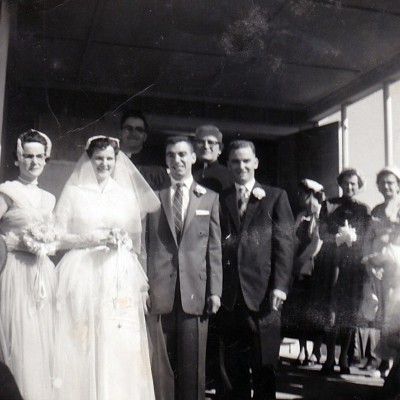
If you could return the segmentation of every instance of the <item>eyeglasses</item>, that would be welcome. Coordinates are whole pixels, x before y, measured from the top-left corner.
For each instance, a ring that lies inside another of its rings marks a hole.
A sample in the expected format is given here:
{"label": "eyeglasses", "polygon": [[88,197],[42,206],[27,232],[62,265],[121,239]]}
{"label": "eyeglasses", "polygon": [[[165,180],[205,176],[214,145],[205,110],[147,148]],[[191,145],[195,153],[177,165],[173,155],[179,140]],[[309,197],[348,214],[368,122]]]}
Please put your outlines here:
{"label": "eyeglasses", "polygon": [[206,147],[207,144],[212,149],[216,146],[220,144],[218,141],[208,140],[195,140],[195,143],[199,146]]}
{"label": "eyeglasses", "polygon": [[126,125],[122,127],[122,129],[128,131],[130,133],[134,132],[135,131],[141,134],[145,132],[145,130],[144,128],[139,126],[138,127],[134,126]]}

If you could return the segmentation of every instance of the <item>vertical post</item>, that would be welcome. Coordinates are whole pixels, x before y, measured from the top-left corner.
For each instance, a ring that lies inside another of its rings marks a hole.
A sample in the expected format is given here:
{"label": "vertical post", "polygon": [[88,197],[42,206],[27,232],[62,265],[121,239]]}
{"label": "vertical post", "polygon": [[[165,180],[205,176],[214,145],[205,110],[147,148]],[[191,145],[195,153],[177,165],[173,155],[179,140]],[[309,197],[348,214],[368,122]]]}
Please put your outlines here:
{"label": "vertical post", "polygon": [[339,133],[339,157],[340,155],[339,164],[339,169],[341,170],[344,168],[349,166],[349,137],[348,126],[347,105],[342,103],[341,108],[341,121]]}
{"label": "vertical post", "polygon": [[5,95],[6,80],[7,66],[8,52],[10,36],[10,32],[11,14],[9,0],[1,0],[0,29],[0,166],[1,162],[2,151],[1,146],[3,134],[4,109]]}
{"label": "vertical post", "polygon": [[388,82],[385,82],[383,87],[384,107],[384,126],[385,148],[385,165],[393,165],[393,125],[392,104],[392,100],[390,92],[390,86]]}

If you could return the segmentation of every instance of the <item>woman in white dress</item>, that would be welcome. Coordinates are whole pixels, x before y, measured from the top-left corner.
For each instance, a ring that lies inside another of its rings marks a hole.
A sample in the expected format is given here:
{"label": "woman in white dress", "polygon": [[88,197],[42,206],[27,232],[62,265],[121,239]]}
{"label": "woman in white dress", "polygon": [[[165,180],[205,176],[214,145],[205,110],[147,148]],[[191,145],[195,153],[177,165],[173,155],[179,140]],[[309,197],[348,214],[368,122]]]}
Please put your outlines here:
{"label": "woman in white dress", "polygon": [[56,208],[57,221],[64,233],[60,246],[71,249],[57,265],[59,280],[57,295],[55,370],[54,391],[56,399],[75,400],[131,400],[135,399],[148,400],[154,399],[154,394],[145,321],[145,313],[148,285],[145,273],[137,258],[141,250],[142,220],[146,213],[155,210],[160,206],[156,196],[130,161],[119,149],[118,139],[100,136],[89,139],[84,152],[65,187]]}
{"label": "woman in white dress", "polygon": [[19,167],[20,173],[17,180],[6,182],[0,185],[0,230],[7,243],[8,255],[6,264],[0,275],[0,334],[1,354],[4,362],[9,368],[14,376],[23,398],[27,400],[45,400],[51,398],[51,368],[53,337],[53,312],[56,277],[53,264],[46,255],[43,249],[42,253],[24,241],[30,230],[45,226],[47,231],[52,231],[52,214],[55,203],[55,197],[37,186],[37,179],[43,171],[47,159],[50,155],[51,143],[47,136],[35,130],[31,130],[22,134],[17,141],[17,158],[16,163]]}

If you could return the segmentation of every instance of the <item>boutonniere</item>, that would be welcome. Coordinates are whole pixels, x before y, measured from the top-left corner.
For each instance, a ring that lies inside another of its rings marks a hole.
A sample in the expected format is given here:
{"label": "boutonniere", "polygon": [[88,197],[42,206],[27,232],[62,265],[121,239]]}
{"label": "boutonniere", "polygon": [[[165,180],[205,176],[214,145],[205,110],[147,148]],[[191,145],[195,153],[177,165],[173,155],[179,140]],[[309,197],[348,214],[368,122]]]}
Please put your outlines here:
{"label": "boutonniere", "polygon": [[206,189],[203,187],[199,185],[196,185],[195,189],[194,187],[194,192],[197,196],[201,196],[205,194],[206,193]]}
{"label": "boutonniere", "polygon": [[265,197],[266,197],[266,193],[265,193],[264,189],[263,189],[259,187],[255,187],[252,192],[253,196],[259,200],[260,200]]}

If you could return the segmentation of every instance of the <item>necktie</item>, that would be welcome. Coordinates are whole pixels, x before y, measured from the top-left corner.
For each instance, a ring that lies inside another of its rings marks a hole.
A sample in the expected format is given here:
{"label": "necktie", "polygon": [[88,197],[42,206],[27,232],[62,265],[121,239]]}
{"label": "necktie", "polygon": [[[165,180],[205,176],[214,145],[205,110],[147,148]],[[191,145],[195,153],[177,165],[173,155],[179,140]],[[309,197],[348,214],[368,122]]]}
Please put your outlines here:
{"label": "necktie", "polygon": [[246,201],[246,187],[244,186],[240,186],[238,190],[239,190],[238,205],[239,216],[241,220],[243,219],[246,209],[247,204]]}
{"label": "necktie", "polygon": [[175,193],[173,199],[173,210],[175,227],[176,235],[178,243],[180,242],[183,225],[183,220],[182,216],[183,212],[183,184],[181,183],[177,183]]}

